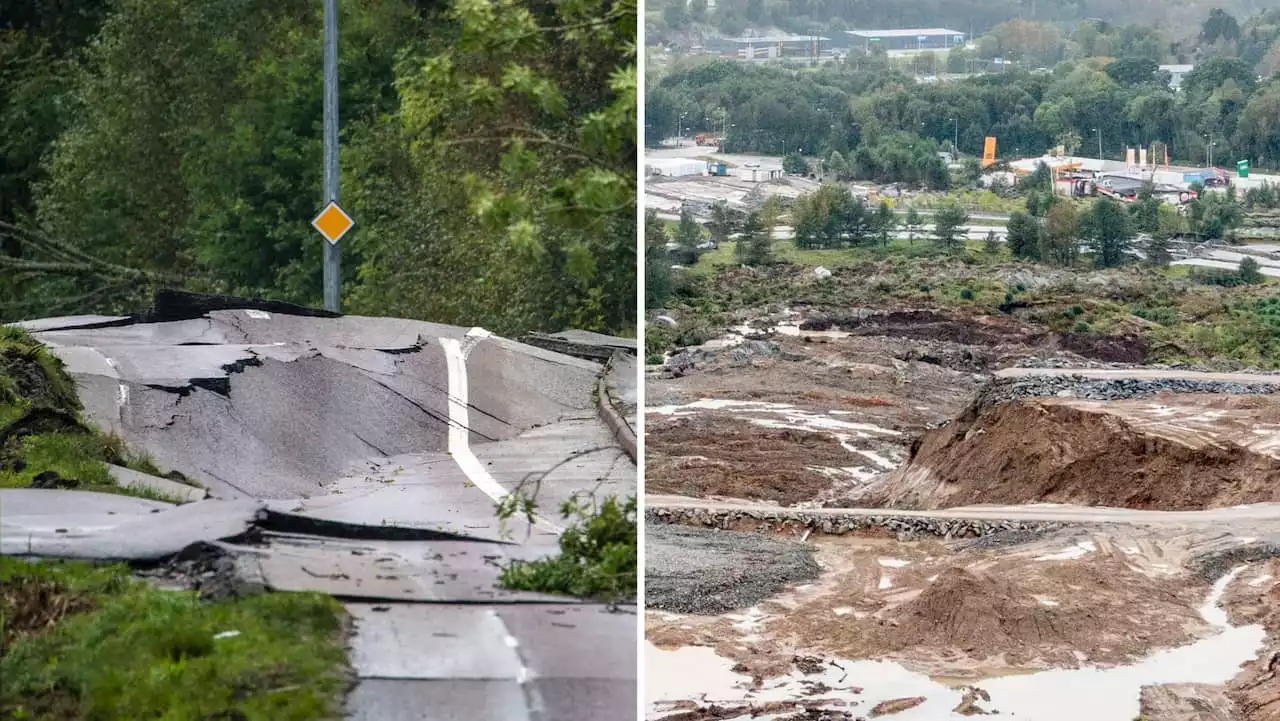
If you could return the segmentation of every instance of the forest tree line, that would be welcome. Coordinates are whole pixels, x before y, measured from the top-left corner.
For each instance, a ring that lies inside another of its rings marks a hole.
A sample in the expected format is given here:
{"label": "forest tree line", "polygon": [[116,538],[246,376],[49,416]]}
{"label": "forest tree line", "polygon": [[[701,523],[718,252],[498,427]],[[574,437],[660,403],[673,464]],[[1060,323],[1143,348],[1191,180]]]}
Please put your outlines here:
{"label": "forest tree line", "polygon": [[[144,305],[155,287],[170,286],[319,305],[321,295],[321,238],[309,224],[322,204],[322,3],[293,0],[22,0],[7,4],[0,31],[0,321],[56,313],[129,311]],[[342,243],[345,311],[485,326],[499,333],[576,327],[625,332],[635,325],[636,5],[626,0],[582,0],[553,4],[513,0],[341,0],[340,9],[341,202],[358,224]]]}
{"label": "forest tree line", "polygon": [[1260,81],[1246,63],[1236,58],[1212,58],[1196,65],[1177,92],[1169,88],[1154,62],[1139,59],[1064,61],[1047,74],[1020,72],[977,76],[949,84],[917,84],[899,70],[870,62],[834,64],[809,72],[776,67],[747,67],[726,60],[704,63],[666,75],[646,95],[646,143],[655,144],[676,134],[679,123],[686,134],[702,130],[725,133],[724,152],[795,153],[825,157],[836,151],[853,165],[857,178],[927,182],[936,153],[957,143],[961,154],[980,156],[986,136],[996,137],[1001,157],[1039,155],[1061,144],[1069,154],[1120,158],[1125,147],[1167,147],[1170,162],[1203,165],[1211,153],[1219,164],[1248,158],[1256,168],[1280,167],[1280,81]]}

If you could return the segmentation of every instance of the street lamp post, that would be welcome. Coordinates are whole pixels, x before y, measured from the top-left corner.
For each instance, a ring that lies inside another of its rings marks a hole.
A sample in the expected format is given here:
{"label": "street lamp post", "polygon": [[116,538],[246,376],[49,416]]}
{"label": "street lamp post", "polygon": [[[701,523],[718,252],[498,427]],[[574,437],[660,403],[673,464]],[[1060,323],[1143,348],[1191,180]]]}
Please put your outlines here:
{"label": "street lamp post", "polygon": [[1097,132],[1098,142],[1098,156],[1099,160],[1103,160],[1103,148],[1102,137],[1100,128],[1094,128],[1093,130]]}
{"label": "street lamp post", "polygon": [[[324,36],[323,143],[324,165],[324,188],[326,203],[338,203],[340,174],[338,147],[339,143],[338,120],[338,15],[337,0],[324,0],[323,12]],[[325,309],[332,312],[340,312],[340,254],[338,242],[324,242],[323,261],[323,293]]]}
{"label": "street lamp post", "polygon": [[953,130],[953,154],[957,157],[954,159],[958,162],[959,158],[958,157],[959,153],[958,146],[958,118],[953,118],[954,129]]}

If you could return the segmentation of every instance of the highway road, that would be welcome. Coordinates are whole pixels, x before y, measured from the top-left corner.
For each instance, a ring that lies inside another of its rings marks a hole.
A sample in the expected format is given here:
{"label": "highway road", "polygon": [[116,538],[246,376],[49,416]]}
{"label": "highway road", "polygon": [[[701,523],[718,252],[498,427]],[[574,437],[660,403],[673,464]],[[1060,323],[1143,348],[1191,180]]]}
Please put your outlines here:
{"label": "highway road", "polygon": [[[636,699],[635,609],[500,589],[499,571],[506,562],[557,554],[561,520],[555,510],[577,491],[628,496],[637,490],[637,467],[601,415],[595,395],[604,374],[603,365],[495,336],[484,330],[392,318],[330,317],[251,302],[154,320],[126,317],[44,319],[23,324],[60,359],[76,382],[88,421],[147,453],[165,470],[178,470],[206,488],[210,498],[180,505],[73,491],[0,489],[0,554],[143,561],[160,560],[196,542],[212,543],[234,558],[241,573],[276,591],[319,591],[342,599],[355,621],[351,663],[360,681],[348,699],[347,718],[359,721],[418,721],[427,708],[434,717],[498,721],[573,721],[632,717]],[[550,512],[530,524],[518,518],[501,524],[495,505],[530,481],[539,481],[538,503]],[[265,545],[241,544],[236,539],[255,526]],[[634,386],[618,380],[611,384],[635,403]]]}

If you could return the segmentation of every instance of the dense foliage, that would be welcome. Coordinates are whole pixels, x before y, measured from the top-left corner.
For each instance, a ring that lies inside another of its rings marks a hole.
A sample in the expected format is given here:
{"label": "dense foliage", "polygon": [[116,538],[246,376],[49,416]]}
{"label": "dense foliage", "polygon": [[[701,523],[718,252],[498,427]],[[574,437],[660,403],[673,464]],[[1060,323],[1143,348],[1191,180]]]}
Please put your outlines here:
{"label": "dense foliage", "polygon": [[[0,153],[1,318],[133,308],[160,284],[317,304],[321,298],[321,239],[308,224],[322,203],[322,3],[293,0],[83,0],[56,4],[30,1],[0,24]],[[480,325],[505,333],[572,326],[619,332],[635,327],[636,8],[634,2],[607,0],[542,3],[523,0],[342,0],[340,7],[342,202],[358,224],[343,242],[344,310]]]}
{"label": "dense foliage", "polygon": [[[997,27],[1014,25],[1035,26],[1037,34],[1044,33],[1043,43],[1059,38],[1066,44],[1082,45],[1151,42],[1145,32],[1112,39],[1108,30],[1120,31],[1139,24],[1164,26],[1171,35],[1184,28],[1204,26],[1203,39],[1207,45],[1226,44],[1249,38],[1248,30],[1232,17],[1262,10],[1268,4],[1257,0],[1025,0],[895,0],[889,3],[872,0],[718,0],[712,8],[705,0],[653,0],[646,4],[649,42],[665,42],[704,25],[734,37],[749,29],[777,28],[788,32],[838,37],[845,30],[879,28],[946,27],[968,34],[983,34]],[[1058,29],[1102,19],[1101,31],[1076,38]]]}
{"label": "dense foliage", "polygon": [[[1061,144],[1070,153],[1122,158],[1123,148],[1140,146],[1167,149],[1171,163],[1206,164],[1211,152],[1218,165],[1248,158],[1255,168],[1280,168],[1280,78],[1280,10],[1272,10],[1237,24],[1214,15],[1203,26],[1196,53],[1178,55],[1181,47],[1150,27],[1115,28],[1086,23],[1068,36],[1009,22],[978,41],[979,55],[1023,56],[1027,61],[1005,72],[969,74],[952,82],[925,84],[914,82],[911,64],[893,63],[887,56],[855,53],[842,62],[802,69],[779,66],[746,66],[732,61],[683,59],[647,86],[646,142],[654,143],[675,133],[678,118],[695,129],[728,129],[725,152],[801,153],[820,156],[837,175],[884,182],[899,181],[945,188],[947,171],[936,155],[956,144],[964,155],[981,155],[985,137],[997,137],[1001,156],[1038,154]],[[1157,70],[1157,62],[1196,61],[1179,90],[1170,88],[1168,74]],[[1034,71],[1042,62],[1050,71]]]}

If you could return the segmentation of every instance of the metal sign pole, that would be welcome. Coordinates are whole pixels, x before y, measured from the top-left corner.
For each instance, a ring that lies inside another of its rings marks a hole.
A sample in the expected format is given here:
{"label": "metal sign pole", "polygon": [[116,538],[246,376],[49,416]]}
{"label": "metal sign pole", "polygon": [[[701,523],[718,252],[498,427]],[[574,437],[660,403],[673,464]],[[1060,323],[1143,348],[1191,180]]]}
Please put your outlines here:
{"label": "metal sign pole", "polygon": [[[323,111],[324,179],[325,205],[339,201],[338,72],[338,13],[337,0],[324,0],[324,99]],[[340,250],[337,242],[324,242],[323,289],[325,310],[340,312]]]}

